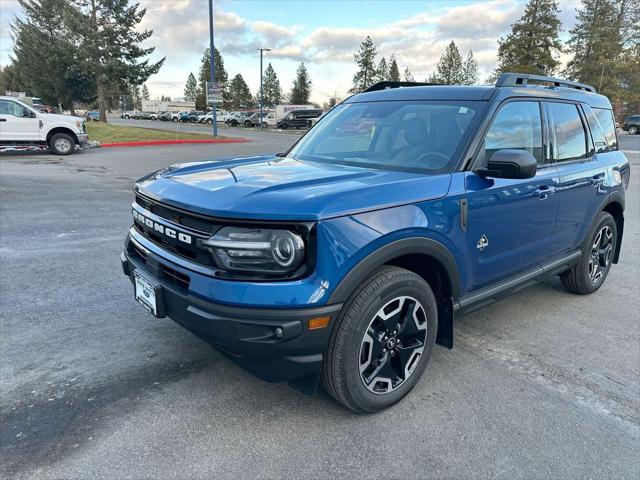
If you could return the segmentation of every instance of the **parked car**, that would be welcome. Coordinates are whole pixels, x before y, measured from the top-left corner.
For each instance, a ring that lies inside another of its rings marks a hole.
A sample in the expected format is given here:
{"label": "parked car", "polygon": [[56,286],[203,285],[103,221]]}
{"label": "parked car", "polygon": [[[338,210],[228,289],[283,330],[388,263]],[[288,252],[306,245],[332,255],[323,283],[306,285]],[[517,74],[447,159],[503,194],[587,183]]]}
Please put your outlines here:
{"label": "parked car", "polygon": [[68,155],[74,152],[77,145],[82,146],[87,145],[88,139],[85,128],[85,119],[78,117],[41,112],[14,97],[0,96],[0,147],[24,147],[47,148],[53,153],[59,155]]}
{"label": "parked car", "polygon": [[625,117],[622,129],[630,134],[634,135],[640,132],[640,115],[630,115]]}
{"label": "parked car", "polygon": [[86,120],[89,121],[99,121],[100,119],[100,114],[98,110],[92,110],[94,111],[90,111],[86,112],[85,117]]}
{"label": "parked car", "polygon": [[120,117],[124,119],[127,119],[134,118],[140,113],[136,111],[126,111],[122,113]]}
{"label": "parked car", "polygon": [[158,120],[161,113],[162,112],[151,112],[149,115],[149,119],[153,121],[157,121]]}
{"label": "parked car", "polygon": [[[134,186],[133,220],[121,258],[123,271],[134,285],[134,297],[152,316],[170,317],[217,348],[239,365],[267,381],[290,381],[313,392],[320,381],[334,398],[355,412],[376,412],[396,403],[408,394],[424,373],[435,343],[453,348],[453,317],[469,312],[556,274],[569,292],[585,295],[599,290],[619,257],[623,236],[625,195],[630,173],[629,161],[618,149],[611,102],[590,86],[555,78],[510,73],[501,75],[494,86],[419,86],[414,83],[381,82],[337,105],[305,136],[282,154],[174,165],[143,177]],[[594,340],[609,329],[603,320],[601,332],[593,331]],[[541,321],[538,341],[548,341]],[[543,306],[532,314],[545,316]]]}
{"label": "parked car", "polygon": [[310,109],[308,110],[296,110],[288,113],[284,118],[277,122],[276,126],[280,129],[295,128],[307,128],[311,126],[312,120],[322,115],[322,109]]}
{"label": "parked car", "polygon": [[161,112],[158,116],[158,120],[165,121],[170,121],[173,114],[173,112],[167,111],[163,111],[165,112]]}
{"label": "parked car", "polygon": [[[258,126],[262,123],[263,126],[263,127],[267,127],[269,125],[268,120],[274,121],[276,115],[272,112],[264,111],[262,113],[262,122],[260,121],[260,112],[256,112],[250,116],[245,119],[243,123],[245,127],[251,127]],[[269,114],[271,117],[269,118]]]}
{"label": "parked car", "polygon": [[226,121],[227,124],[233,127],[235,127],[239,125],[244,124],[245,119],[249,117],[255,113],[254,111],[243,111],[239,112],[233,112]]}

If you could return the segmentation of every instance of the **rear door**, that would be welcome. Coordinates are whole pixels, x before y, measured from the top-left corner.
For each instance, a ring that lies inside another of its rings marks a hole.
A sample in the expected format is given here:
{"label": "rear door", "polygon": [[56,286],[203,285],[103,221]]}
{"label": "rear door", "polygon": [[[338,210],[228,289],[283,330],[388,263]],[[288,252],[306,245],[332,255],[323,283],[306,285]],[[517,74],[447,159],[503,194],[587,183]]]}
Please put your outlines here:
{"label": "rear door", "polygon": [[511,101],[502,105],[496,114],[486,134],[480,155],[484,155],[483,165],[499,149],[516,149],[528,151],[538,160],[538,168],[535,177],[522,180],[515,179],[485,178],[467,171],[466,186],[468,209],[468,222],[466,236],[470,278],[469,290],[475,290],[536,267],[547,259],[557,213],[558,202],[555,193],[557,182],[557,170],[546,161],[542,105],[537,101]]}
{"label": "rear door", "polygon": [[595,140],[591,138],[584,110],[578,104],[554,101],[544,103],[549,119],[553,164],[557,167],[559,178],[558,192],[559,202],[558,216],[550,253],[557,254],[577,249],[585,237],[599,209],[609,193],[604,162],[601,156],[605,151],[606,139],[599,138],[601,133]]}
{"label": "rear door", "polygon": [[40,134],[40,123],[34,112],[21,104],[12,100],[0,99],[0,141],[8,142],[15,141],[35,141],[39,140]]}

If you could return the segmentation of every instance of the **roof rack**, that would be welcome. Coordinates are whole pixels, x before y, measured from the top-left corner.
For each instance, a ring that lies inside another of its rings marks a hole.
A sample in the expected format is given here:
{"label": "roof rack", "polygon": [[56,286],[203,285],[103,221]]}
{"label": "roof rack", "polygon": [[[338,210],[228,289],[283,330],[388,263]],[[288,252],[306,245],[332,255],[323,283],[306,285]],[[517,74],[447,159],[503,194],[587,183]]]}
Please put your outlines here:
{"label": "roof rack", "polygon": [[394,88],[412,87],[419,86],[425,86],[438,85],[433,83],[415,82],[407,81],[403,82],[397,81],[381,81],[365,89],[362,93],[382,90]]}
{"label": "roof rack", "polygon": [[596,90],[593,86],[577,82],[556,78],[531,74],[513,73],[502,73],[496,82],[495,87],[517,87],[519,86],[526,87],[529,81],[549,83],[557,87],[564,87],[596,93]]}

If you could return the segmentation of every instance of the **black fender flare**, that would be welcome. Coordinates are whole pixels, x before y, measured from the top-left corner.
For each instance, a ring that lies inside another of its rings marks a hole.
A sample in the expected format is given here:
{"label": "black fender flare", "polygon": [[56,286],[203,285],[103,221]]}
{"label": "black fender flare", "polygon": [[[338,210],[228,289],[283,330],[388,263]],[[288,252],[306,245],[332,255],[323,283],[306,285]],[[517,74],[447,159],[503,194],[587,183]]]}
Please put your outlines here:
{"label": "black fender flare", "polygon": [[460,296],[460,273],[454,257],[450,251],[441,243],[430,238],[422,237],[410,237],[394,241],[376,250],[353,267],[337,286],[328,300],[328,304],[345,302],[351,294],[376,269],[393,259],[410,254],[421,254],[430,256],[440,263],[449,276],[450,288],[454,300]]}

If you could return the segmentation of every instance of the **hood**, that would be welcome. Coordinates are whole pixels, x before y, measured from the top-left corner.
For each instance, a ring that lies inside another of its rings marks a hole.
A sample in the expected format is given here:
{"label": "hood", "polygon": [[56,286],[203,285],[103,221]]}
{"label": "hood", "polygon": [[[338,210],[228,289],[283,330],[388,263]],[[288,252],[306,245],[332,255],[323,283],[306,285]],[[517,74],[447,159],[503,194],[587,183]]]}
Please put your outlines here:
{"label": "hood", "polygon": [[431,175],[389,171],[302,161],[274,156],[263,156],[223,161],[210,161],[173,166],[141,179],[136,183],[135,190],[155,200],[192,212],[217,217],[263,220],[317,220],[443,197],[448,191],[451,174]]}
{"label": "hood", "polygon": [[80,117],[68,115],[59,114],[45,113],[40,112],[42,116],[41,120],[46,120],[47,122],[56,123],[71,123],[75,125],[76,122],[83,122],[86,120]]}

